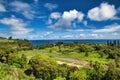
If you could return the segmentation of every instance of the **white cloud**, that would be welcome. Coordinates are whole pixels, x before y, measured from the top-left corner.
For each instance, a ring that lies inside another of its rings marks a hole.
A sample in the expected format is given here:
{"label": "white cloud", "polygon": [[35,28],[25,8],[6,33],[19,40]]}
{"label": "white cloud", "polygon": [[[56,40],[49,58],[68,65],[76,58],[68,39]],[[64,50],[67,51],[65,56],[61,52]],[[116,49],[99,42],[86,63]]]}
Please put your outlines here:
{"label": "white cloud", "polygon": [[22,21],[24,20],[20,19],[19,19],[13,16],[10,18],[4,18],[0,20],[0,23],[10,26],[11,26],[11,31],[12,29],[11,33],[14,35],[23,35],[28,33],[32,31],[33,31],[33,29],[27,28],[26,27],[28,24]]}
{"label": "white cloud", "polygon": [[[83,20],[84,16],[84,14],[83,13],[78,11],[74,9],[75,10],[66,11],[62,14],[61,18],[59,18],[57,22],[52,25],[48,26],[51,28],[68,28],[72,26],[76,27],[72,24],[74,22],[75,25],[75,22],[79,21],[77,22],[81,22]],[[76,21],[76,20],[77,20],[78,21]]]}
{"label": "white cloud", "polygon": [[89,36],[96,37],[97,39],[98,35],[99,34],[89,34]]}
{"label": "white cloud", "polygon": [[115,36],[120,35],[118,33],[114,32],[113,31],[112,35]]}
{"label": "white cloud", "polygon": [[75,38],[75,36],[73,35],[66,35],[64,36],[61,37],[65,39],[71,38]]}
{"label": "white cloud", "polygon": [[92,38],[97,39],[101,39],[105,36],[103,34],[99,34],[95,33],[97,34],[93,33],[88,33],[90,34],[85,33],[81,33],[76,35],[75,34],[71,35],[68,34],[60,37],[62,37],[62,39],[94,39]]}
{"label": "white cloud", "polygon": [[69,12],[67,11],[64,12],[62,18],[65,20],[73,21],[76,17],[77,19],[77,14],[79,14],[77,10],[73,9],[75,10],[70,10]]}
{"label": "white cloud", "polygon": [[61,17],[61,13],[57,12],[54,12],[50,14],[50,18],[55,19],[59,19]]}
{"label": "white cloud", "polygon": [[104,26],[104,28],[98,29],[66,29],[67,32],[88,32],[101,33],[105,33],[118,32],[120,31],[120,24],[115,23],[115,24]]}
{"label": "white cloud", "polygon": [[120,25],[118,24],[114,24],[110,25],[104,27],[106,28],[94,30],[93,32],[111,32],[120,31]]}
{"label": "white cloud", "polygon": [[57,12],[52,12],[49,17],[49,18],[46,23],[48,24],[52,24],[53,20],[52,22],[53,19],[58,20],[60,17],[61,19],[61,13]]}
{"label": "white cloud", "polygon": [[47,31],[49,32],[46,32],[40,35],[39,33],[39,37],[42,39],[48,39],[53,37],[54,36],[53,33],[55,32],[51,31]]}
{"label": "white cloud", "polygon": [[53,10],[59,7],[58,6],[57,4],[47,3],[43,6],[45,7],[49,9],[49,10]]}
{"label": "white cloud", "polygon": [[47,24],[52,24],[52,20],[50,19],[48,19],[46,23]]}
{"label": "white cloud", "polygon": [[1,4],[0,5],[0,12],[6,12],[6,11],[5,7]]}
{"label": "white cloud", "polygon": [[116,10],[114,5],[111,5],[107,3],[103,3],[99,6],[101,7],[96,7],[88,11],[88,18],[90,18],[92,20],[98,21],[102,21],[107,20],[113,18],[116,14]]}
{"label": "white cloud", "polygon": [[102,34],[98,34],[92,33],[87,35],[90,37],[95,38],[100,39],[98,38],[103,38],[105,36]]}
{"label": "white cloud", "polygon": [[77,15],[78,16],[78,20],[80,23],[83,19],[85,15],[81,12],[80,11]]}
{"label": "white cloud", "polygon": [[53,34],[53,31],[48,31],[50,32],[46,32],[44,35],[45,37],[50,35]]}
{"label": "white cloud", "polygon": [[20,1],[15,1],[9,4],[13,7],[12,10],[13,11],[17,12],[23,15],[27,18],[29,19],[33,19],[34,17],[35,12],[34,12],[31,7],[28,3],[18,2]]}
{"label": "white cloud", "polygon": [[81,34],[78,36],[82,37],[86,37],[86,35],[85,34]]}
{"label": "white cloud", "polygon": [[111,20],[120,20],[120,17],[114,16],[116,17],[111,18]]}

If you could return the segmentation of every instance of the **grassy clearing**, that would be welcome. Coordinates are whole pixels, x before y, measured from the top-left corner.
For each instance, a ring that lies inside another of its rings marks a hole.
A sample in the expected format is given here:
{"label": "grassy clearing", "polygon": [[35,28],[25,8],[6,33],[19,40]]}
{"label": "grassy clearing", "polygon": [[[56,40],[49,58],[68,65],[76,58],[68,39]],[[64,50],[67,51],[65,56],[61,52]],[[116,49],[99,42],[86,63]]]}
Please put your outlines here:
{"label": "grassy clearing", "polygon": [[[105,56],[102,58],[100,58],[99,54],[96,52],[91,52],[87,53],[90,55],[86,57],[84,52],[79,53],[73,52],[63,54],[63,53],[58,52],[58,50],[59,52],[58,47],[54,47],[52,48],[48,48],[40,50],[34,49],[34,50],[20,51],[18,55],[19,56],[21,56],[21,54],[25,54],[29,60],[32,56],[33,56],[41,54],[45,54],[51,56],[51,57],[55,57],[56,59],[64,62],[68,62],[68,61],[60,59],[60,57],[72,58],[80,60],[84,60],[90,62],[91,61],[95,62],[95,61],[99,62],[103,64],[108,64],[114,60],[110,59],[106,59],[107,56]],[[61,50],[63,50],[62,48]],[[65,48],[64,49],[65,51]]]}
{"label": "grassy clearing", "polygon": [[71,58],[75,58],[81,60],[91,61],[95,62],[95,61],[99,62],[103,64],[108,64],[114,60],[111,59],[106,59],[106,56],[102,57],[104,58],[99,58],[101,57],[97,54],[99,53],[93,52],[89,53],[89,56],[87,57],[86,58],[85,53],[79,53],[71,52],[73,53],[62,54],[60,55],[65,56]]}
{"label": "grassy clearing", "polygon": [[14,40],[2,39],[0,39],[0,42],[4,43],[5,42],[14,42]]}

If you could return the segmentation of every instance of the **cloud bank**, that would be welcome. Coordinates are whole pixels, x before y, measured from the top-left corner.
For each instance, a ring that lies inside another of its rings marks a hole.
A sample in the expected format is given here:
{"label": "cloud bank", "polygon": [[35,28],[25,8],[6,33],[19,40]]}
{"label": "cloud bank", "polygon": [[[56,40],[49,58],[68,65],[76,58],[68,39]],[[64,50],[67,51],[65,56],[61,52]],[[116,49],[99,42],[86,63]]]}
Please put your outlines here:
{"label": "cloud bank", "polygon": [[17,18],[14,16],[10,17],[12,18],[4,18],[0,20],[0,23],[10,26],[12,31],[11,32],[12,35],[23,35],[28,33],[32,31],[33,31],[33,29],[27,28],[25,27],[29,24],[25,23],[22,19]]}

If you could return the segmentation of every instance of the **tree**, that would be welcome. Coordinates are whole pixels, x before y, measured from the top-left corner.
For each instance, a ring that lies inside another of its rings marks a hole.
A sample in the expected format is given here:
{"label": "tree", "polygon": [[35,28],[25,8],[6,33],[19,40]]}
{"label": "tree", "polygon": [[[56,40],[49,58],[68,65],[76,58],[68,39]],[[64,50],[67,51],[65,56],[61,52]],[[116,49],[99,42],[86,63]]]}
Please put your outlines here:
{"label": "tree", "polygon": [[120,69],[117,69],[115,63],[111,63],[110,65],[109,63],[109,67],[103,79],[104,80],[119,80],[120,79],[120,75],[119,72],[120,74]]}
{"label": "tree", "polygon": [[56,45],[57,47],[58,45],[59,51],[60,53],[61,49],[61,45],[64,43],[60,41],[61,42],[57,42]]}
{"label": "tree", "polygon": [[120,58],[119,57],[115,59],[115,61],[116,67],[120,68]]}
{"label": "tree", "polygon": [[[100,63],[96,62],[91,64],[92,66],[91,67],[93,68],[91,72],[90,69],[88,74],[89,75],[88,80],[102,80],[102,79],[104,75],[105,74],[104,69]],[[104,79],[103,78],[103,80],[104,80]]]}
{"label": "tree", "polygon": [[35,56],[30,59],[29,64],[30,64],[32,68],[32,72],[33,74],[36,78],[40,78],[44,80],[51,80],[55,79],[57,75],[57,70],[56,72],[57,66],[57,65],[56,61],[52,58],[48,57],[50,56],[45,55],[41,55],[43,54]]}
{"label": "tree", "polygon": [[86,58],[87,56],[88,58],[89,54],[86,50],[85,55]]}
{"label": "tree", "polygon": [[12,36],[11,36],[7,38],[10,40],[12,40]]}
{"label": "tree", "polygon": [[9,45],[5,45],[7,46],[2,49],[6,52],[5,53],[6,63],[8,63],[10,55],[11,54],[13,54],[15,50],[13,49],[11,45],[7,44]]}
{"label": "tree", "polygon": [[1,50],[0,51],[0,62],[2,62],[6,61],[5,55],[5,51]]}
{"label": "tree", "polygon": [[25,64],[26,66],[26,61],[22,58],[20,58],[16,56],[14,56],[9,62],[9,64],[13,65],[19,68],[24,68]]}

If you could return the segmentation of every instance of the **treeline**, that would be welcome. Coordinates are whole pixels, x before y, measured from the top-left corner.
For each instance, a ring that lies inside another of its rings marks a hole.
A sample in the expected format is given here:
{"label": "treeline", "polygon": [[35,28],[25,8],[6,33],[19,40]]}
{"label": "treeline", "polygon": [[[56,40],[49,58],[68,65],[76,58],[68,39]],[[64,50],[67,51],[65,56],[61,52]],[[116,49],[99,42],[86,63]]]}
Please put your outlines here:
{"label": "treeline", "polygon": [[17,58],[19,57],[15,56],[17,55],[19,51],[24,50],[32,50],[34,47],[28,40],[24,39],[25,40],[17,39],[12,39],[11,37],[7,39],[1,39],[0,46],[0,62],[8,64],[12,64],[13,62],[17,62],[14,60],[17,60],[18,59],[18,64],[19,63],[21,63],[21,67],[23,64],[19,61],[23,61],[23,60]]}
{"label": "treeline", "polygon": [[107,45],[110,46],[115,46],[120,47],[120,40],[107,40]]}
{"label": "treeline", "polygon": [[34,47],[28,40],[24,39],[23,40],[19,39],[12,39],[12,37],[7,38],[9,39],[3,38],[1,38],[0,41],[0,80],[20,80],[22,79],[29,80],[29,77],[25,74],[23,69],[27,63],[27,59],[26,55],[23,54],[22,56],[18,56],[16,55],[20,52],[18,51],[25,50],[32,50]]}
{"label": "treeline", "polygon": [[[59,51],[58,49],[58,52],[65,54],[72,52],[74,52],[79,53],[84,52],[86,57],[90,55],[91,54],[93,53],[91,52],[97,52],[99,54],[100,58],[105,57],[103,56],[108,56],[105,58],[110,59],[115,59],[119,57],[120,57],[120,45],[119,40],[112,40],[114,41],[111,40],[109,41],[107,41],[107,42],[103,44],[97,43],[90,43],[76,42],[66,43],[62,42],[58,42],[55,44],[44,44],[37,46],[37,49],[42,49],[56,47],[54,46],[58,47]],[[50,52],[54,51],[52,49],[51,48]],[[66,48],[67,49],[62,49],[62,48]]]}

